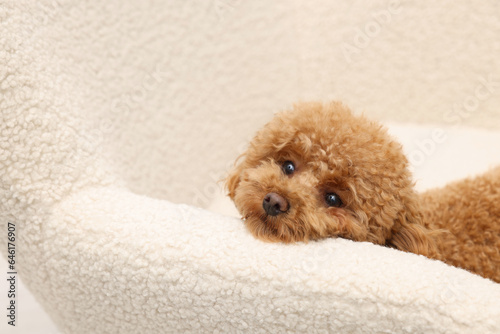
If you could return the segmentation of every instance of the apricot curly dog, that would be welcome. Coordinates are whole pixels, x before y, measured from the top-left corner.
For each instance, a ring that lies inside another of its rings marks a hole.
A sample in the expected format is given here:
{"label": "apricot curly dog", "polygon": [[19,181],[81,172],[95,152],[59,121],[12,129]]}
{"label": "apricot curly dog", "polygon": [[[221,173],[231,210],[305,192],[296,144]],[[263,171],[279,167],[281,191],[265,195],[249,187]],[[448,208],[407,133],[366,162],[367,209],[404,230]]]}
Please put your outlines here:
{"label": "apricot curly dog", "polygon": [[462,181],[421,194],[416,193],[407,161],[400,145],[392,139],[381,125],[351,114],[350,110],[340,103],[323,104],[311,103],[296,105],[292,111],[280,113],[255,136],[243,158],[226,180],[229,195],[242,215],[248,228],[257,238],[274,242],[291,242],[312,240],[329,237],[339,237],[383,245],[441,260],[449,264],[469,270],[500,283],[500,167],[479,177]]}

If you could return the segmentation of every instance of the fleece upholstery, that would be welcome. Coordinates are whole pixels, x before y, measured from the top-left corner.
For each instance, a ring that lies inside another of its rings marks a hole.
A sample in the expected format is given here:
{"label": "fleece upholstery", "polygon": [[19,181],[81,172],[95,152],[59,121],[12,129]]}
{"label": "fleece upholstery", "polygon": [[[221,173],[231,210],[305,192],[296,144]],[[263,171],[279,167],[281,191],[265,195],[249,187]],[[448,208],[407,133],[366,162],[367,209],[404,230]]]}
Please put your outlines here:
{"label": "fleece upholstery", "polygon": [[[27,286],[63,333],[308,332],[357,333],[498,333],[500,329],[500,286],[470,273],[422,257],[382,247],[339,239],[291,245],[261,243],[248,233],[239,219],[205,211],[217,180],[249,135],[281,106],[295,98],[313,97],[310,90],[322,70],[313,69],[328,58],[310,56],[308,44],[297,49],[294,41],[313,42],[307,34],[315,29],[328,30],[328,25],[307,28],[297,26],[297,16],[328,13],[316,8],[300,8],[283,0],[268,8],[265,1],[199,5],[192,2],[136,1],[13,1],[0,3],[0,229],[5,232],[8,221],[17,223],[17,270]],[[482,19],[499,6],[492,0],[465,22],[477,47],[472,50],[485,57],[473,63],[491,72],[498,67],[498,58],[490,56],[498,45],[483,39],[498,32],[498,20]],[[403,44],[393,43],[397,29],[404,21],[404,15],[397,20],[386,40],[382,32],[358,57],[348,74],[370,65],[381,46],[418,55]],[[481,89],[481,118],[465,113],[456,114],[452,124],[473,121],[491,127],[499,117],[492,110],[496,96]],[[345,77],[345,87],[377,87],[382,81],[392,83],[377,91],[397,91],[402,82],[372,72],[367,82]],[[482,81],[467,85],[470,76],[451,77],[453,92],[465,97]],[[354,5],[353,10],[364,15],[350,17],[351,27],[371,21],[370,11],[387,8],[385,3],[379,2],[366,13]],[[373,105],[377,115],[389,107],[369,94],[354,93],[360,104]],[[455,2],[446,27],[452,32],[457,14],[469,13],[466,4]],[[440,18],[444,8],[415,4],[407,6],[427,18],[427,9]],[[421,101],[394,94],[412,116]],[[331,7],[329,13],[340,13],[328,24],[347,25],[338,7]],[[438,73],[457,73],[456,67],[443,67],[437,62]],[[428,88],[424,83],[417,90],[407,86],[410,97]],[[330,85],[334,94],[342,94],[340,81]],[[423,73],[417,59],[411,58],[414,72]],[[1,254],[6,255],[6,237],[0,237]],[[422,101],[424,109],[439,101]],[[408,29],[406,34],[418,34],[420,29]],[[413,35],[415,43],[425,35]],[[399,61],[397,68],[409,68]]]}
{"label": "fleece upholstery", "polygon": [[213,198],[213,189],[207,186],[207,180],[215,182],[224,175],[228,163],[243,150],[253,133],[269,120],[274,112],[284,109],[299,100],[342,100],[355,111],[362,112],[375,119],[500,128],[500,39],[500,1],[486,0],[476,3],[466,0],[445,0],[431,3],[413,0],[340,1],[238,0],[109,0],[105,1],[51,0],[7,0],[0,3],[0,59],[3,103],[7,105],[28,97],[43,112],[49,107],[68,112],[75,111],[88,122],[87,141],[95,141],[108,163],[132,191],[149,196],[206,207]]}

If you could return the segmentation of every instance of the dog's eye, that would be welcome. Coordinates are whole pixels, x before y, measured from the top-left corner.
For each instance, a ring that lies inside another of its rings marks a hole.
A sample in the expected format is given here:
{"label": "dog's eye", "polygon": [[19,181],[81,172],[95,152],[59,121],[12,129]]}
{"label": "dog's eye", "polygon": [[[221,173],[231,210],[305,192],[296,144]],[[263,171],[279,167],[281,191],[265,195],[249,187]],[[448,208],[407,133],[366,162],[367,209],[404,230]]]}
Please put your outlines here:
{"label": "dog's eye", "polygon": [[325,195],[325,199],[328,206],[335,207],[341,207],[343,203],[339,196],[335,193],[328,193]]}
{"label": "dog's eye", "polygon": [[283,171],[286,175],[290,175],[294,173],[295,171],[295,166],[293,162],[291,161],[285,161],[282,166]]}

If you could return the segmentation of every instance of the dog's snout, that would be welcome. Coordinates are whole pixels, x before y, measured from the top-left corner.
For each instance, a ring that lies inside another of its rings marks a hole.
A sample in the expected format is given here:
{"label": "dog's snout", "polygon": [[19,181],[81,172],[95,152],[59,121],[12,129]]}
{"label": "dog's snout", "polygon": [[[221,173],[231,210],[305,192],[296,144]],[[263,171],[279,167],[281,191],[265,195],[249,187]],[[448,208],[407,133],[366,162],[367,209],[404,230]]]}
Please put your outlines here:
{"label": "dog's snout", "polygon": [[289,204],[286,199],[279,195],[275,193],[272,192],[267,194],[264,198],[263,203],[263,207],[266,213],[271,216],[276,216],[282,213],[285,213],[289,208]]}

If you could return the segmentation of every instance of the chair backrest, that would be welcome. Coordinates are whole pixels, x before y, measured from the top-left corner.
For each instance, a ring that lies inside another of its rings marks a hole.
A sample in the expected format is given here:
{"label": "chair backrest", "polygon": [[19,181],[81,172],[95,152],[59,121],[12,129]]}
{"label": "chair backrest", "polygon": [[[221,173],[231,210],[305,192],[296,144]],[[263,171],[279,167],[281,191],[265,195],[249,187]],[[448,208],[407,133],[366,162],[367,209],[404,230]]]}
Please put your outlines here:
{"label": "chair backrest", "polygon": [[[86,126],[80,133],[132,191],[156,197],[203,206],[208,205],[216,184],[253,133],[278,111],[299,100],[343,100],[355,110],[379,119],[500,127],[499,50],[500,21],[489,14],[499,10],[496,0],[477,4],[395,2],[373,1],[360,6],[345,2],[322,1],[318,2],[262,1],[245,2],[240,0],[199,2],[131,1],[84,2],[68,0],[36,1],[15,1],[7,2],[0,11],[0,69],[2,113],[28,110],[31,104],[45,114],[64,109],[78,128]],[[26,102],[21,106],[11,99],[12,94]]]}

